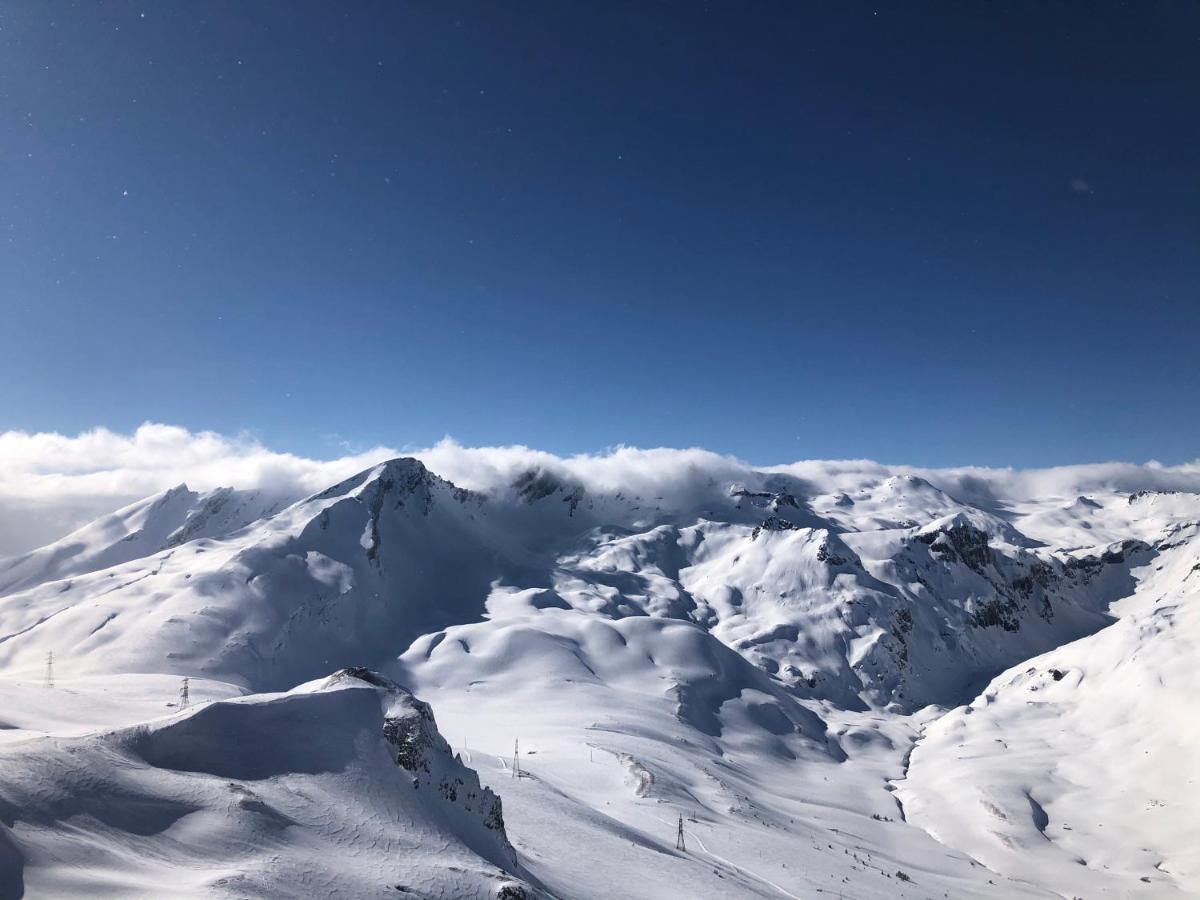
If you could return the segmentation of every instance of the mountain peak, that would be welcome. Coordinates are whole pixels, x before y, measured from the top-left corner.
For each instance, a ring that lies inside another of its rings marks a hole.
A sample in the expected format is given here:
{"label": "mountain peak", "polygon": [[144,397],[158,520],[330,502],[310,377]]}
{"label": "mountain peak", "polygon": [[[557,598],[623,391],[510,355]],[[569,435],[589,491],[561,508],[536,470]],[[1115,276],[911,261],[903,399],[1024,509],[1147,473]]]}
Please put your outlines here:
{"label": "mountain peak", "polygon": [[369,484],[381,483],[388,487],[396,483],[411,488],[421,484],[430,484],[435,478],[420,460],[412,457],[398,457],[389,459],[357,473],[308,498],[310,500],[323,500],[362,492]]}
{"label": "mountain peak", "polygon": [[431,474],[423,462],[414,457],[395,457],[387,460],[376,467],[381,473],[385,472],[392,475],[400,475],[405,476],[415,474],[422,474],[427,475]]}

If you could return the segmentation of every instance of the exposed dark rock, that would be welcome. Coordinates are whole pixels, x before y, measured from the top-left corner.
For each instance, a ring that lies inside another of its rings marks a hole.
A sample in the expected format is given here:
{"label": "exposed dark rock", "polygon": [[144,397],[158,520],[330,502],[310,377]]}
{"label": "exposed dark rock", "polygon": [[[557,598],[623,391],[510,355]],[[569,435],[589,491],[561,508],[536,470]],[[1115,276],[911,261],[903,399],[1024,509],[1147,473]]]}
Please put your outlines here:
{"label": "exposed dark rock", "polygon": [[434,788],[443,801],[457,805],[478,816],[484,828],[497,832],[507,855],[514,853],[506,835],[501,798],[480,784],[477,773],[463,765],[438,731],[431,707],[383,678],[360,667],[342,670],[347,675],[394,688],[394,702],[384,721],[384,738],[394,749],[396,764],[412,774],[413,787],[418,790],[423,782]]}
{"label": "exposed dark rock", "polygon": [[559,480],[554,476],[540,469],[531,469],[518,476],[513,483],[519,497],[526,502],[531,504],[552,494],[561,487]]}
{"label": "exposed dark rock", "polygon": [[1158,495],[1176,495],[1187,492],[1176,490],[1156,490],[1146,489],[1131,493],[1128,498],[1128,503],[1132,504],[1141,499]]}
{"label": "exposed dark rock", "polygon": [[730,496],[739,500],[749,500],[757,506],[762,507],[769,507],[774,513],[784,508],[800,509],[799,503],[793,494],[784,491],[778,492],[763,491],[753,492],[740,487],[735,487],[730,490]]}
{"label": "exposed dark rock", "polygon": [[389,680],[363,666],[351,666],[342,669],[335,673],[333,677],[352,677],[378,687],[393,689],[397,686]]}
{"label": "exposed dark rock", "polygon": [[977,606],[971,622],[977,627],[1000,627],[1007,631],[1015,632],[1020,630],[1020,608],[1014,599],[997,597]]}
{"label": "exposed dark rock", "polygon": [[1012,587],[1021,597],[1035,606],[1039,615],[1047,621],[1053,621],[1053,609],[1049,589],[1055,582],[1057,577],[1054,569],[1046,563],[1039,560],[1030,563],[1026,574],[1016,577],[1012,582]]}
{"label": "exposed dark rock", "polygon": [[1123,564],[1130,555],[1151,551],[1150,546],[1143,541],[1130,539],[1109,547],[1099,556],[1092,555],[1068,559],[1063,566],[1068,575],[1087,583],[1099,573],[1105,565]]}
{"label": "exposed dark rock", "polygon": [[484,798],[490,798],[490,802],[488,802],[483,824],[489,829],[497,831],[503,834],[505,830],[501,799],[487,790]]}
{"label": "exposed dark rock", "polygon": [[586,494],[585,490],[581,485],[566,493],[562,501],[568,504],[568,512],[569,516],[573,516],[574,512],[583,500]]}
{"label": "exposed dark rock", "polygon": [[568,513],[571,517],[586,497],[586,490],[582,485],[565,483],[553,474],[541,469],[532,469],[524,472],[514,480],[513,485],[519,498],[530,504],[534,503],[558,493],[564,495],[560,498],[568,507]]}
{"label": "exposed dark rock", "polygon": [[417,713],[386,717],[384,721],[384,737],[396,750],[396,762],[400,767],[412,772],[421,771],[426,773],[430,771],[428,756],[433,746],[433,742],[429,733],[433,725],[432,712],[428,704],[411,697],[410,708]]}
{"label": "exposed dark rock", "polygon": [[964,522],[958,522],[950,527],[918,535],[919,540],[929,545],[931,550],[948,561],[960,561],[977,572],[982,572],[993,560],[986,533]]}
{"label": "exposed dark rock", "polygon": [[799,530],[802,528],[788,520],[775,516],[770,516],[754,529],[751,536],[751,540],[757,540],[761,533],[766,532],[776,532],[792,530]]}
{"label": "exposed dark rock", "polygon": [[823,541],[818,548],[816,556],[817,560],[833,566],[845,565],[852,560],[834,553],[829,548],[828,541]]}
{"label": "exposed dark rock", "polygon": [[1123,541],[1117,546],[1108,548],[1100,557],[1102,564],[1115,564],[1124,563],[1127,555],[1131,553],[1147,551],[1151,548],[1144,542],[1132,539]]}

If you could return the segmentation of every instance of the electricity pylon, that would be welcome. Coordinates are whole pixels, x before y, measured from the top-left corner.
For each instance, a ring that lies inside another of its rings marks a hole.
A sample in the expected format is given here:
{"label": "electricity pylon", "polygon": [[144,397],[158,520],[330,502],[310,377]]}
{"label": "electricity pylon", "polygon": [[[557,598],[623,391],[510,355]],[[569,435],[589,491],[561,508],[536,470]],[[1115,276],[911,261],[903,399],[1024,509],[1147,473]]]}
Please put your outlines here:
{"label": "electricity pylon", "polygon": [[50,688],[54,688],[53,665],[53,651],[49,651],[47,655],[44,683],[45,687]]}
{"label": "electricity pylon", "polygon": [[682,814],[679,814],[678,821],[677,830],[676,849],[682,852],[686,852],[683,822]]}
{"label": "electricity pylon", "polygon": [[188,707],[190,702],[189,695],[189,678],[185,676],[182,681],[182,685],[180,693],[180,709]]}
{"label": "electricity pylon", "polygon": [[515,739],[514,744],[514,753],[512,771],[512,777],[515,779],[521,776],[519,756],[519,739]]}

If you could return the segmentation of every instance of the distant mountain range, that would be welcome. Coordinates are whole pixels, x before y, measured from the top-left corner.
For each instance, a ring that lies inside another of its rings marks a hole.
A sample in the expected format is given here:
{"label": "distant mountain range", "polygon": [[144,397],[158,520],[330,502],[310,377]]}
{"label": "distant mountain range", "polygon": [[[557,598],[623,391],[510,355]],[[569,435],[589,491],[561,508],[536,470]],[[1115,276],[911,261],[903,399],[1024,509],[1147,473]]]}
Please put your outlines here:
{"label": "distant mountain range", "polygon": [[915,474],[845,470],[823,478],[784,471],[694,472],[683,488],[649,496],[634,484],[592,483],[553,466],[532,466],[483,491],[460,488],[414,459],[393,459],[308,497],[280,503],[256,491],[172,489],[128,506],[34,552],[0,562],[0,896],[760,897],[1164,897],[1200,895],[1200,679],[1194,649],[1200,639],[1200,494],[1103,489],[1018,500],[979,475],[965,499]]}

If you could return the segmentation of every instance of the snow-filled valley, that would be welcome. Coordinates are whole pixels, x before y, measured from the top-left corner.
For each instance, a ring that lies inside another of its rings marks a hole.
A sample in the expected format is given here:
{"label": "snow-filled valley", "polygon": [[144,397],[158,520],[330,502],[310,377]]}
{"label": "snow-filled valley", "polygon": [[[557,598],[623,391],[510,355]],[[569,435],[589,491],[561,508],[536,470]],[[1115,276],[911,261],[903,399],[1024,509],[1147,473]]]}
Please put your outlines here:
{"label": "snow-filled valley", "polygon": [[1200,638],[1200,495],[1089,483],[1031,493],[996,474],[914,473],[853,463],[760,470],[661,451],[653,473],[587,473],[555,460],[505,462],[454,483],[415,459],[394,459],[292,503],[243,489],[196,493],[182,485],[117,511],[39,550],[0,562],[0,897],[885,898],[1200,897],[1200,713],[1194,649]]}

